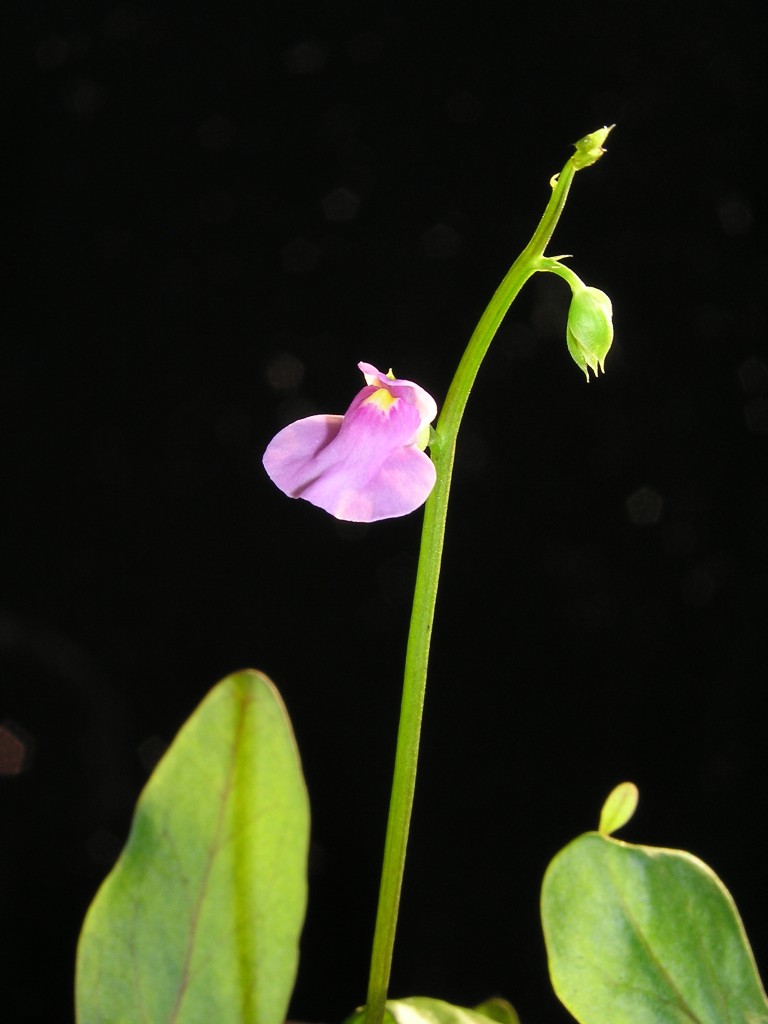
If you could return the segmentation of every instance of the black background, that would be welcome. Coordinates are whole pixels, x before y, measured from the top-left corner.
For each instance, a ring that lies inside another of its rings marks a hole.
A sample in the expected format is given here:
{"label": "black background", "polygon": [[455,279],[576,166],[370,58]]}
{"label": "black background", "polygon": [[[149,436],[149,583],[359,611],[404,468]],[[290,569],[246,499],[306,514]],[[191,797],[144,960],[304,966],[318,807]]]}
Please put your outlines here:
{"label": "black background", "polygon": [[768,962],[768,911],[760,830],[766,784],[765,745],[768,373],[764,259],[765,53],[757,3],[468,3],[289,2],[245,5],[115,2],[27,3],[17,21],[12,97],[19,130],[5,153],[16,182],[5,201],[21,230],[12,245],[0,395],[6,487],[3,500],[0,713],[31,748],[26,770],[0,779],[0,893],[3,1020],[13,1022],[69,1020],[75,940],[86,907],[126,836],[131,809],[156,755],[215,680],[244,665],[264,669],[279,685],[294,721],[314,810],[310,902],[293,1017],[337,1022],[363,999],[420,514],[367,527],[342,523],[275,490],[259,465],[264,445],[284,422],[314,412],[342,412],[360,386],[359,359],[417,381],[441,401],[469,333],[501,277],[529,237],[573,141],[605,123],[618,123],[601,164],[579,173],[550,253],[572,253],[575,272],[613,297],[617,335],[604,378],[587,385],[565,351],[566,284],[536,278],[512,310],[483,366],[462,429],[435,634],[417,803],[391,993],[431,995],[467,1005],[499,992],[514,1001],[524,1022],[569,1020],[550,991],[538,918],[538,887],[548,859],[575,834],[594,826],[603,796],[625,777],[639,783],[642,805],[625,838],[691,849],[718,870],[739,903],[759,964]]}

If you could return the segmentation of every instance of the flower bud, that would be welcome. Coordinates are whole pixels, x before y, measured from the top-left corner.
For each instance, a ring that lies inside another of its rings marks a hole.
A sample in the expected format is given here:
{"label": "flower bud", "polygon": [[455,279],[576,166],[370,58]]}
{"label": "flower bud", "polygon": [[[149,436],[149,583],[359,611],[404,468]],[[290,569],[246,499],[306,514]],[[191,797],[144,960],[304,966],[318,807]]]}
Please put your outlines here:
{"label": "flower bud", "polygon": [[601,128],[584,137],[574,144],[576,150],[571,159],[576,170],[590,166],[596,162],[605,152],[603,145],[608,135],[616,125],[612,125]]}
{"label": "flower bud", "polygon": [[574,289],[567,322],[567,343],[570,354],[578,366],[584,371],[588,382],[590,369],[597,376],[598,372],[604,369],[604,361],[613,340],[612,307],[610,298],[603,292],[596,288],[584,286]]}

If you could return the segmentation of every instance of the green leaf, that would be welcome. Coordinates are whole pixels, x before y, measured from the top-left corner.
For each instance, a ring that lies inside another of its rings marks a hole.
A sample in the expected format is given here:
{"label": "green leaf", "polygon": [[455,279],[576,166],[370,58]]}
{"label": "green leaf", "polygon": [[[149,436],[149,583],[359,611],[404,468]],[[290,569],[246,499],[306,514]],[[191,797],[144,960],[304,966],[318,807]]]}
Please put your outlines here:
{"label": "green leaf", "polygon": [[76,998],[78,1024],[231,1024],[282,1024],[296,975],[299,937],[306,905],[306,866],[309,824],[308,802],[296,746],[285,709],[272,683],[261,674],[247,670],[220,681],[186,722],[153,773],[138,802],[127,846],[88,910],[78,946]]}
{"label": "green leaf", "polygon": [[475,1007],[475,1012],[483,1015],[500,1024],[520,1024],[520,1020],[518,1015],[510,1003],[502,998],[495,997],[485,1001],[481,1004]]}
{"label": "green leaf", "polygon": [[621,828],[632,818],[637,807],[639,796],[638,788],[634,783],[624,782],[614,788],[606,800],[601,811],[598,831],[604,835],[609,835]]}
{"label": "green leaf", "polygon": [[713,872],[702,861],[684,852],[626,844],[593,832],[578,837],[555,857],[545,875],[542,894],[542,917],[552,984],[559,998],[581,1024],[767,1024],[768,1005],[744,930],[731,896]]}
{"label": "green leaf", "polygon": [[[425,997],[411,997],[399,1000],[387,1000],[385,1020],[388,1024],[488,1024],[489,1018],[507,1024],[519,1024],[519,1019],[510,1005],[503,1000],[490,1000],[474,1010],[467,1008],[455,1006],[441,1000]],[[344,1024],[360,1024],[364,1019],[364,1010],[360,1009],[348,1019]],[[485,1009],[494,1003],[494,1010],[502,1015],[497,1016]]]}

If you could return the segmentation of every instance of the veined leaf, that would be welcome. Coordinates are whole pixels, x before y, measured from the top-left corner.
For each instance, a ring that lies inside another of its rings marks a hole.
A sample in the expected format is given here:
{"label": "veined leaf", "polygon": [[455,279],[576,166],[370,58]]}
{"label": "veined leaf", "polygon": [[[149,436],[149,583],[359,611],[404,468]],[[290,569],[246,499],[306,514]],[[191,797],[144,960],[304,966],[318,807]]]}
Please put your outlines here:
{"label": "veined leaf", "polygon": [[597,833],[586,833],[572,842],[554,858],[546,873],[542,892],[542,917],[552,983],[558,997],[581,1024],[768,1024],[768,1005],[739,915],[729,893],[706,864],[686,852],[626,844]]}
{"label": "veined leaf", "polygon": [[309,810],[297,749],[285,709],[271,681],[255,671],[244,671],[226,678],[212,690],[182,728],[153,773],[138,802],[126,847],[89,909],[79,941],[76,986],[77,1024],[282,1024],[295,979],[299,937],[305,910]]}

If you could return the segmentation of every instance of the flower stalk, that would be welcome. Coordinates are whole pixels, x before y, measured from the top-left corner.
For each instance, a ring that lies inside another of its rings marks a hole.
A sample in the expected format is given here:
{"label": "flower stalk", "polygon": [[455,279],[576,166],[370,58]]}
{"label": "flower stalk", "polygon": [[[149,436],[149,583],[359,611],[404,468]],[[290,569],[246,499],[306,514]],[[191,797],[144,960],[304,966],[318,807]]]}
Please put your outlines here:
{"label": "flower stalk", "polygon": [[522,287],[536,272],[551,270],[544,253],[562,212],[576,171],[595,162],[603,153],[602,145],[611,128],[603,128],[581,140],[560,174],[552,179],[553,192],[531,240],[503,279],[477,324],[451,383],[430,444],[431,457],[436,469],[436,484],[426,502],[404,672],[404,681],[390,804],[365,1012],[365,1024],[383,1024],[415,787],[431,635],[433,625],[457,435],[471,389],[483,359],[503,319]]}

